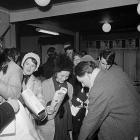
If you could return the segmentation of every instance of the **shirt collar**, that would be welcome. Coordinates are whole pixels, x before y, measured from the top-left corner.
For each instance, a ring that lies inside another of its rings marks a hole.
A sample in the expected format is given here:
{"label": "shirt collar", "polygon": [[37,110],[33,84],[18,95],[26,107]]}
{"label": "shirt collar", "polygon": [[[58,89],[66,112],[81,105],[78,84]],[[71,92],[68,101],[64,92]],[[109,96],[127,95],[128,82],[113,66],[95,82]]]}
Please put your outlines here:
{"label": "shirt collar", "polygon": [[90,81],[91,85],[90,90],[93,85],[96,78],[96,77],[100,71],[100,69],[99,68],[95,68],[92,73],[91,76]]}

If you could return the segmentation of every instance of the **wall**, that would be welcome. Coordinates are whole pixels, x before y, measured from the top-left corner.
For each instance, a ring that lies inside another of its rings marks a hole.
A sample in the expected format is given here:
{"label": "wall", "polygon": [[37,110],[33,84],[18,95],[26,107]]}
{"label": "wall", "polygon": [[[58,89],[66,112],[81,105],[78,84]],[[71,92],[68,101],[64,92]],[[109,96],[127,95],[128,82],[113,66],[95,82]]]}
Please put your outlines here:
{"label": "wall", "polygon": [[35,52],[39,54],[40,56],[41,51],[40,53],[40,48],[38,44],[38,37],[30,36],[28,37],[21,37],[20,40],[20,50],[22,54],[24,54],[28,52]]}
{"label": "wall", "polygon": [[[132,48],[128,46],[127,45],[129,44],[126,44],[127,48],[113,48],[116,53],[116,55],[115,62],[123,68],[123,69],[129,76],[133,81],[140,81],[140,63],[139,65],[140,59],[140,33],[138,32],[132,32],[130,33],[120,33],[114,34],[108,33],[110,34],[96,35],[89,35],[80,37],[80,50],[88,50],[89,54],[93,56],[96,60],[97,59],[100,52],[100,51],[101,50],[96,48],[96,44],[94,42],[98,40],[112,40],[123,39],[125,40],[133,38],[138,39],[139,39],[139,43],[134,45]],[[91,41],[90,45],[88,42],[90,42]]]}
{"label": "wall", "polygon": [[16,40],[16,35],[15,24],[10,24],[7,32],[4,37],[5,42],[4,40],[5,44],[4,42],[6,48],[10,48],[15,47],[16,49],[17,45]]}
{"label": "wall", "polygon": [[57,53],[63,53],[64,49],[63,51],[63,45],[61,44],[56,44],[54,45],[45,45],[41,46],[42,50],[42,64],[46,62],[48,58],[47,53],[48,48],[53,47],[55,48]]}
{"label": "wall", "polygon": [[10,18],[8,13],[4,12],[1,12],[0,10],[0,37],[3,36],[3,35],[6,31],[9,26],[9,24]]}
{"label": "wall", "polygon": [[64,50],[63,51],[63,46],[62,44],[48,45],[41,45],[41,47],[38,43],[38,41],[39,37],[33,37],[29,36],[31,37],[21,37],[20,40],[20,50],[22,55],[28,52],[35,52],[40,55],[42,62],[42,63],[46,62],[47,58],[48,58],[47,53],[48,48],[53,47],[55,48],[57,53],[63,52]]}
{"label": "wall", "polygon": [[0,38],[2,38],[3,43],[1,43],[5,46],[3,47],[10,48],[11,46],[11,42],[10,41],[11,35],[10,32],[11,34],[10,30],[9,26],[10,28],[10,22],[9,24],[10,20],[10,17],[8,12],[6,11],[0,11]]}

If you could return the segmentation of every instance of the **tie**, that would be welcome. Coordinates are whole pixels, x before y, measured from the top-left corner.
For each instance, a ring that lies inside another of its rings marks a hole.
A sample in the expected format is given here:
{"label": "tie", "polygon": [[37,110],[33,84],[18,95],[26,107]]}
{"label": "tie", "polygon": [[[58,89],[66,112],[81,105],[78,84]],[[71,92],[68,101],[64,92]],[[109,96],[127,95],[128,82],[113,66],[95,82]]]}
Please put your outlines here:
{"label": "tie", "polygon": [[25,84],[26,85],[30,77],[30,75],[24,75],[23,78],[23,80]]}

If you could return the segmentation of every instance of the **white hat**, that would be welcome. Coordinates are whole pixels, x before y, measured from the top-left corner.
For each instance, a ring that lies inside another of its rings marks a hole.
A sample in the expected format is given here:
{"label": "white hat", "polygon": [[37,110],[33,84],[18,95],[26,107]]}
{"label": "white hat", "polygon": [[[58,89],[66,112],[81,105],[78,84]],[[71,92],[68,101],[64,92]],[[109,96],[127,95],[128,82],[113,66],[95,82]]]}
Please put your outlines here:
{"label": "white hat", "polygon": [[67,43],[65,45],[64,43],[64,48],[65,52],[67,50],[73,50],[71,43]]}
{"label": "white hat", "polygon": [[22,60],[21,66],[23,67],[23,65],[27,58],[34,58],[37,62],[37,66],[35,70],[36,71],[37,71],[40,64],[40,59],[39,55],[36,54],[32,52],[25,54]]}

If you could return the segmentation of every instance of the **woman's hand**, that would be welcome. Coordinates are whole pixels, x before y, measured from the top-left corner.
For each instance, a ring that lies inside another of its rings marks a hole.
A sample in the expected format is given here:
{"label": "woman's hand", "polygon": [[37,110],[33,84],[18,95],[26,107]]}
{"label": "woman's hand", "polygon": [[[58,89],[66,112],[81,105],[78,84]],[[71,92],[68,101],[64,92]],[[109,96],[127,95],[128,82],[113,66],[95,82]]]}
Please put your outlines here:
{"label": "woman's hand", "polygon": [[48,115],[52,115],[55,111],[55,110],[52,106],[48,106],[47,105],[46,110],[48,114]]}

